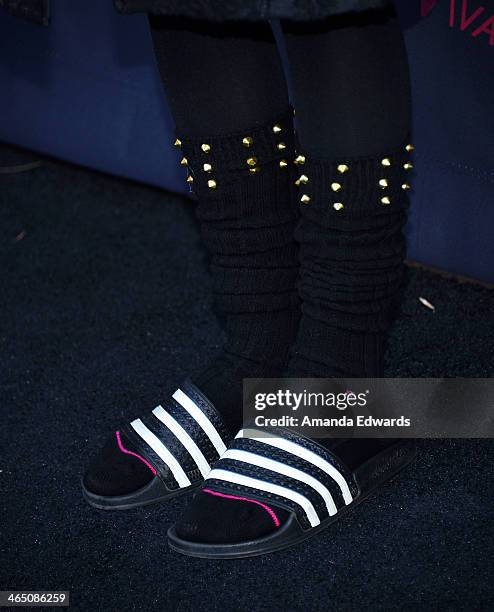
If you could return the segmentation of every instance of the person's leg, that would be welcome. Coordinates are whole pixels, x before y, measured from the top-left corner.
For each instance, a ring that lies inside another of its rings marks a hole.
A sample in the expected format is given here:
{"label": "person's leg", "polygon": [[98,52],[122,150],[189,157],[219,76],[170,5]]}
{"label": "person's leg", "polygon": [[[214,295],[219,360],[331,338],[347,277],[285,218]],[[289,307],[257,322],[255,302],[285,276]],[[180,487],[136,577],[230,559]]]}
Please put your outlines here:
{"label": "person's leg", "polygon": [[[153,18],[151,22],[157,60],[183,152],[193,181],[191,185],[198,199],[197,213],[205,246],[211,257],[211,270],[216,309],[224,319],[227,338],[223,351],[206,369],[193,375],[193,380],[236,429],[241,424],[241,393],[243,377],[277,376],[281,374],[298,325],[299,315],[296,281],[298,272],[297,249],[292,235],[298,212],[291,188],[290,178],[292,170],[287,164],[293,154],[294,146],[292,114],[289,109],[286,83],[274,37],[268,23],[240,23],[222,24]],[[208,181],[214,181],[214,190],[208,186]],[[203,143],[210,147],[206,152],[202,150]]]}
{"label": "person's leg", "polygon": [[[403,167],[410,154],[405,149],[409,132],[410,99],[407,61],[400,27],[392,11],[341,16],[318,24],[285,24],[284,28],[294,86],[297,128],[300,147],[296,161],[298,169],[299,203],[302,216],[296,231],[301,250],[300,293],[302,300],[302,319],[287,372],[292,377],[361,377],[382,376],[384,342],[399,291],[405,248],[402,229],[405,220],[407,171]],[[179,537],[197,542],[224,543],[255,539],[277,529],[267,509],[241,499],[245,494],[237,493],[237,500],[206,491],[199,494],[174,529]],[[349,466],[359,465],[386,445],[386,441],[327,441],[320,441],[329,446]],[[289,517],[286,510],[275,506],[277,521],[282,524]],[[266,471],[263,479],[270,480],[274,476]]]}
{"label": "person's leg", "polygon": [[[303,163],[299,165],[299,195],[301,218],[296,234],[301,248],[300,294],[302,299],[303,316],[288,372],[292,376],[330,376],[377,377],[383,375],[384,344],[400,294],[405,246],[402,230],[406,217],[408,178],[410,153],[406,150],[410,128],[410,98],[408,65],[400,24],[391,9],[337,17],[324,24],[307,25],[287,24],[285,37],[290,60],[297,107],[297,131]],[[306,94],[317,89],[317,95]]]}
{"label": "person's leg", "polygon": [[364,157],[377,156],[397,148],[409,137],[411,112],[410,103],[410,85],[408,63],[401,26],[392,6],[390,8],[334,17],[326,21],[306,24],[284,23],[283,30],[289,59],[297,113],[297,132],[301,150],[315,159]]}
{"label": "person's leg", "polygon": [[[242,422],[242,378],[247,377],[280,376],[286,366],[290,347],[294,341],[300,315],[296,284],[298,272],[298,250],[293,236],[298,214],[293,185],[293,166],[287,162],[294,156],[293,114],[288,104],[286,83],[274,38],[268,24],[212,24],[194,21],[153,18],[151,22],[157,61],[173,116],[183,156],[184,174],[198,200],[196,208],[205,247],[210,256],[215,305],[224,322],[226,337],[224,348],[203,371],[191,374],[192,381],[214,405],[233,434]],[[146,465],[131,453],[139,453],[129,438],[122,439],[124,453],[113,437],[85,475],[86,489],[101,495],[124,495],[149,482],[153,475]]]}
{"label": "person's leg", "polygon": [[213,23],[183,18],[169,18],[150,16],[150,22],[155,54],[167,101],[171,109],[177,134],[192,138],[206,136],[226,135],[257,126],[265,126],[274,118],[286,112],[288,105],[287,86],[275,40],[269,23]]}

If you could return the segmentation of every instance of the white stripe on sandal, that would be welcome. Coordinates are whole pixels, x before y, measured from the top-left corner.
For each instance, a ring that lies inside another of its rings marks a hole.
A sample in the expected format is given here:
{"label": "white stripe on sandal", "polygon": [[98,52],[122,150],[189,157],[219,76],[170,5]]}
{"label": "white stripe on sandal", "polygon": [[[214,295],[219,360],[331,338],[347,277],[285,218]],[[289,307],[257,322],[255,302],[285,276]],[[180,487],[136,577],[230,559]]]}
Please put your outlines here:
{"label": "white stripe on sandal", "polygon": [[181,389],[177,389],[172,397],[179,403],[200,426],[213,444],[219,456],[220,456],[225,452],[226,447],[218,432],[205,413],[199,408],[195,402],[184,393]]}
{"label": "white stripe on sandal", "polygon": [[284,450],[305,460],[311,463],[325,472],[339,485],[344,500],[346,505],[350,504],[353,500],[352,494],[344,477],[334,466],[313,452],[291,441],[271,434],[267,432],[259,431],[259,435],[256,436],[257,431],[252,429],[241,429],[235,437],[238,438],[249,438],[275,447]]}
{"label": "white stripe on sandal", "polygon": [[210,465],[197,445],[194,441],[178,422],[160,405],[152,411],[155,417],[161,421],[180,441],[187,450],[194,460],[204,479],[210,471]]}
{"label": "white stripe on sandal", "polygon": [[221,459],[231,459],[255,465],[284,475],[304,483],[308,485],[318,492],[324,500],[330,517],[337,513],[337,509],[330,492],[324,485],[313,477],[300,470],[277,461],[246,451],[233,449],[229,449],[222,455]]}
{"label": "white stripe on sandal", "polygon": [[176,459],[154,433],[148,429],[141,419],[136,419],[130,423],[131,426],[136,432],[153,450],[170,469],[175,479],[182,489],[191,485],[191,482],[177,460]]}

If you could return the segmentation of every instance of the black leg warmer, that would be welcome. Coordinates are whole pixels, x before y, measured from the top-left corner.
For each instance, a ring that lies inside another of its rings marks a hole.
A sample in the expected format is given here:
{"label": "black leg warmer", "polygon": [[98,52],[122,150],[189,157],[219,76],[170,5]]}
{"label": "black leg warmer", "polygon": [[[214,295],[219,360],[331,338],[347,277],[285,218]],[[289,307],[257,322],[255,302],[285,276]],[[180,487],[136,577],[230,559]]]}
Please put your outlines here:
{"label": "black leg warmer", "polygon": [[184,156],[182,162],[188,169],[188,180],[198,200],[197,213],[205,246],[210,254],[215,307],[224,320],[227,339],[222,353],[206,370],[193,377],[195,382],[226,415],[235,403],[236,426],[240,424],[242,377],[280,376],[287,362],[289,349],[295,337],[299,319],[299,302],[296,289],[298,270],[298,254],[293,235],[298,216],[293,190],[293,166],[290,162],[294,151],[293,112],[289,111],[265,125],[225,136],[206,136],[192,139],[183,137],[178,139]]}
{"label": "black leg warmer", "polygon": [[289,368],[290,376],[333,376],[378,377],[383,375],[383,359],[385,332],[389,329],[399,298],[404,267],[405,243],[402,229],[406,220],[407,196],[407,175],[412,166],[409,159],[412,146],[404,144],[398,151],[384,152],[380,157],[351,159],[347,158],[330,161],[313,160],[301,154],[296,159],[300,172],[298,180],[301,219],[296,231],[296,237],[300,245],[301,275],[300,288],[303,316]]}

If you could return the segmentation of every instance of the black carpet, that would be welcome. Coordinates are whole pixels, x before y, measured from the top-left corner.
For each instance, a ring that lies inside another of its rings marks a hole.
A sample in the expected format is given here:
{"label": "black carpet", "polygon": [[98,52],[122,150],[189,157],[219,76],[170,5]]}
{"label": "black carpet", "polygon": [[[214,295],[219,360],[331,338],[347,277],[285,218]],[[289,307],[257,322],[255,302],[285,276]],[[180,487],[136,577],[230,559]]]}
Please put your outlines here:
{"label": "black carpet", "polygon": [[[1,546],[0,589],[70,589],[72,609],[93,611],[216,610],[490,610],[494,604],[493,485],[494,444],[489,441],[421,441],[418,461],[397,479],[321,535],[297,548],[258,559],[217,562],[187,558],[169,551],[164,534],[188,501],[182,498],[162,506],[120,513],[108,513],[92,509],[81,499],[79,479],[92,453],[121,422],[153,408],[189,371],[203,363],[220,342],[219,329],[210,311],[209,280],[190,203],[170,194],[48,160],[39,168],[19,174],[0,174],[0,383],[3,420],[0,430]],[[400,319],[394,329],[387,358],[389,376],[493,376],[494,291],[470,284],[460,284],[422,271],[412,270]],[[435,313],[420,304],[419,295],[435,305]]]}

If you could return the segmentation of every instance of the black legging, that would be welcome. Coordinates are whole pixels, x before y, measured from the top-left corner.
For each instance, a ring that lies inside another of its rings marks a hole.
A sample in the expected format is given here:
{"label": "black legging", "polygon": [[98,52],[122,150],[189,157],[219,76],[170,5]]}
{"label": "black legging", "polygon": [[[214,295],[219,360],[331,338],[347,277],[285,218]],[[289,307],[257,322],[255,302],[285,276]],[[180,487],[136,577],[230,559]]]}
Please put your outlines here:
{"label": "black legging", "polygon": [[158,65],[178,133],[192,137],[207,134],[225,134],[258,124],[262,124],[285,111],[288,104],[287,88],[280,59],[270,26],[266,23],[246,24],[217,24],[181,18],[150,17],[153,38]]}
{"label": "black legging", "polygon": [[[386,149],[392,150],[404,141],[409,130],[410,116],[410,100],[408,67],[401,29],[394,9],[334,17],[314,24],[284,23],[283,27],[294,90],[298,137],[305,151],[324,158],[339,156],[372,155]],[[285,79],[277,47],[269,25],[265,23],[215,24],[184,19],[169,19],[151,17],[152,32],[159,69],[178,132],[192,136],[207,133],[224,134],[267,121],[286,109],[288,96]]]}

